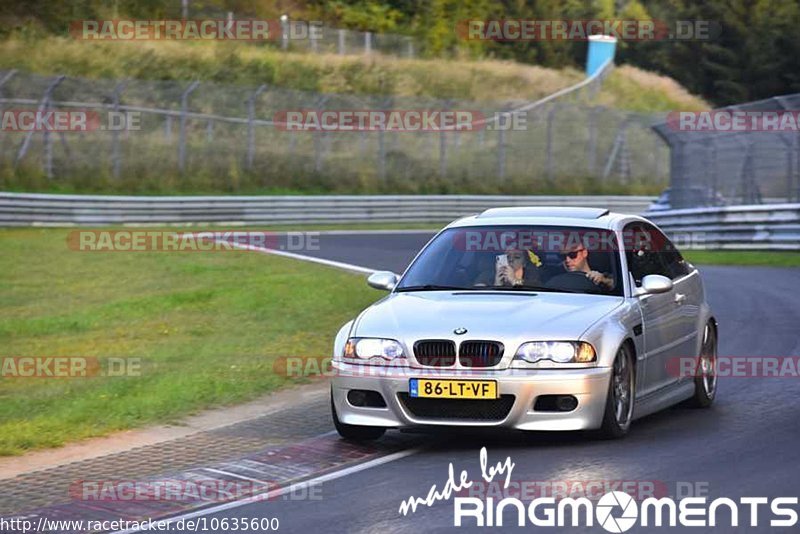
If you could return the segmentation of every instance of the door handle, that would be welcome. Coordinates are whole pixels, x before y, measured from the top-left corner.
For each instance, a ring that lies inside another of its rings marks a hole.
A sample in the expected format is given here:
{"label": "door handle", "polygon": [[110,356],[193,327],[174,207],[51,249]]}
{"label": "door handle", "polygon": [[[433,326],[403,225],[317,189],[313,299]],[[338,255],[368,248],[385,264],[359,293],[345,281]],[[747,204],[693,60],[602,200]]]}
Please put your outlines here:
{"label": "door handle", "polygon": [[674,301],[678,304],[683,304],[686,299],[686,295],[685,294],[677,293],[674,298]]}

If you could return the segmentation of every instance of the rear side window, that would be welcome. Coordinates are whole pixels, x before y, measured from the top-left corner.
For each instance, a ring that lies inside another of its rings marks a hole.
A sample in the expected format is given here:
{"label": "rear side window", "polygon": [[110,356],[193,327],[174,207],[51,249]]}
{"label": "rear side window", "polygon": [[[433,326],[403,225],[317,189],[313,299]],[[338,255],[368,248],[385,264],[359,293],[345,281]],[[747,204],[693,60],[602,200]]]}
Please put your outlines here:
{"label": "rear side window", "polygon": [[625,229],[633,238],[628,241],[632,245],[626,249],[627,262],[637,284],[641,284],[641,279],[648,274],[660,274],[674,280],[690,273],[690,267],[672,242],[657,228],[647,223],[630,223]]}
{"label": "rear side window", "polygon": [[648,228],[644,223],[629,223],[624,230],[626,236],[625,245],[628,266],[637,286],[641,284],[642,279],[647,275],[658,274],[672,278],[671,272],[665,264],[658,250],[658,246],[653,243],[653,227]]}

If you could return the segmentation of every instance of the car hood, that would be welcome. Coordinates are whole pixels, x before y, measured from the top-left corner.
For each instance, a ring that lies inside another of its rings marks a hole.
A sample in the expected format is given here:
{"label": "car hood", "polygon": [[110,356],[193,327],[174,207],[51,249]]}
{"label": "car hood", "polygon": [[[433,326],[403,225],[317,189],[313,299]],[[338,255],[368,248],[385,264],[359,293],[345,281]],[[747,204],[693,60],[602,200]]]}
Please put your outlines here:
{"label": "car hood", "polygon": [[[393,338],[405,343],[409,349],[415,341],[421,339],[451,339],[458,341],[473,339],[502,341],[508,348],[512,344],[532,340],[577,340],[591,325],[625,302],[622,297],[597,295],[542,292],[537,293],[474,291],[423,291],[404,293],[394,293],[366,309],[356,322],[353,336]],[[454,329],[465,328],[467,332],[461,335],[454,334]]]}

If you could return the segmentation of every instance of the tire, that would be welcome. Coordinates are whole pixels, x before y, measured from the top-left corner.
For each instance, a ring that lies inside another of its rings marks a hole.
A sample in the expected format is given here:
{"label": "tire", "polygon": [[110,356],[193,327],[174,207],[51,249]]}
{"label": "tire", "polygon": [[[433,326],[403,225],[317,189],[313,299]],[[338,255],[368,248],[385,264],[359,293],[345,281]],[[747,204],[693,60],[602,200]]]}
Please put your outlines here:
{"label": "tire", "polygon": [[370,441],[375,440],[383,436],[385,432],[385,428],[381,427],[354,425],[345,424],[340,421],[337,414],[333,400],[332,391],[331,394],[331,412],[334,425],[339,435],[346,440],[350,441],[359,442]]}
{"label": "tire", "polygon": [[694,378],[695,388],[694,395],[687,402],[688,406],[696,408],[709,408],[713,403],[716,395],[718,378],[715,372],[717,361],[717,337],[716,330],[710,321],[704,328],[703,341],[698,359],[697,371]]}
{"label": "tire", "polygon": [[622,345],[619,349],[615,358],[609,383],[603,420],[598,432],[600,439],[618,439],[623,437],[629,432],[635,401],[635,370],[631,351],[627,345]]}

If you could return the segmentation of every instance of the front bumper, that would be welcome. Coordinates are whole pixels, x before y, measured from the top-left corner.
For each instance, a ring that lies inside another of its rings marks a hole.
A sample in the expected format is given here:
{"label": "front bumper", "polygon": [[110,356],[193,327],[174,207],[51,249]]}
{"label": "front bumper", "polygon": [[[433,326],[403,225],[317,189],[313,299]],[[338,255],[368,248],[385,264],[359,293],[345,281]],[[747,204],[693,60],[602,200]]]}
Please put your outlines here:
{"label": "front bumper", "polygon": [[[334,362],[335,375],[332,382],[332,398],[339,420],[344,424],[393,428],[428,426],[477,426],[542,431],[562,431],[600,428],[602,421],[612,368],[602,367],[571,369],[545,369],[529,370],[511,369],[496,371],[471,372],[467,376],[463,371],[450,374],[441,370],[405,368],[401,372],[396,368],[383,369],[379,366],[370,366],[369,373],[363,373],[364,367]],[[505,418],[491,420],[435,417],[414,415],[398,394],[409,393],[409,378],[424,378],[470,380],[497,380],[499,395],[513,395],[513,403]],[[577,407],[570,412],[534,411],[534,404],[540,395],[573,395],[578,401]],[[353,406],[346,397],[351,389],[378,391],[388,405],[383,408]]]}

